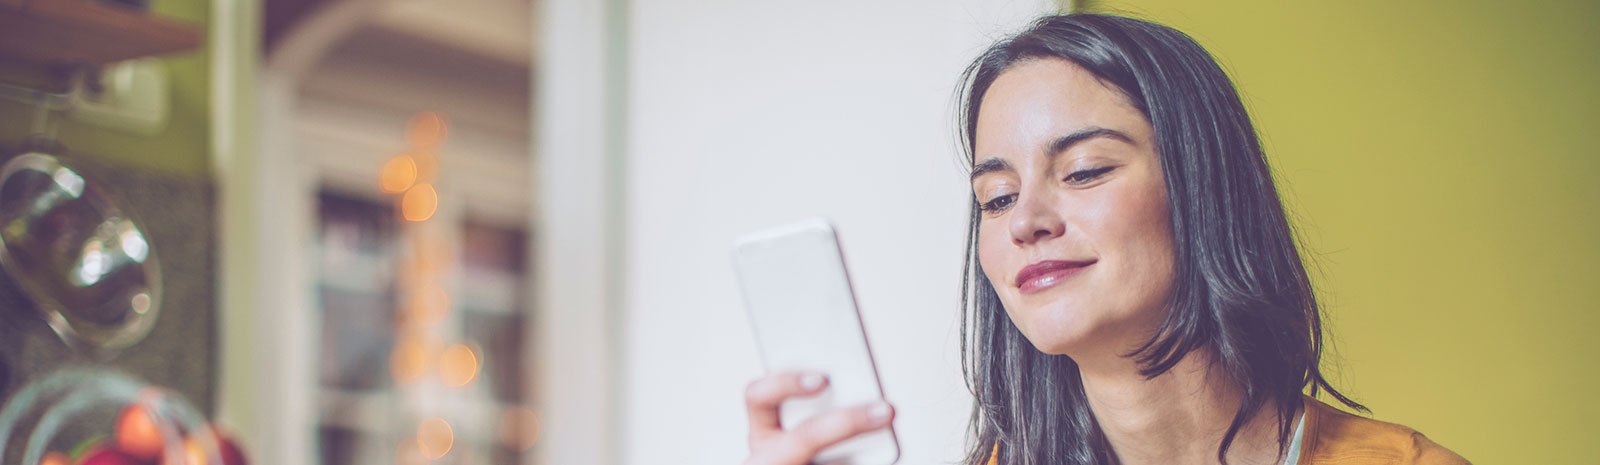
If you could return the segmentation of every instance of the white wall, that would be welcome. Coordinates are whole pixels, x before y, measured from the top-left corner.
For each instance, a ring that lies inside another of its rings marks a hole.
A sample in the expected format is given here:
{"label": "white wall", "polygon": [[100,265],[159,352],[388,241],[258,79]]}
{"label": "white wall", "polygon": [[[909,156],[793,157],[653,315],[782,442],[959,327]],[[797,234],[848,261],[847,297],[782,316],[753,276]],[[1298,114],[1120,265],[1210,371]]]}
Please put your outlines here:
{"label": "white wall", "polygon": [[961,69],[984,45],[1053,7],[1048,0],[720,1],[694,0],[633,0],[628,3],[626,140],[624,176],[623,267],[610,289],[622,292],[618,393],[620,462],[630,464],[736,464],[746,452],[742,391],[747,381],[762,373],[730,264],[728,249],[740,234],[810,216],[830,216],[838,227],[888,397],[898,406],[903,465],[947,463],[960,458],[970,400],[961,382],[958,352],[958,291],[968,191],[951,124],[952,96]]}

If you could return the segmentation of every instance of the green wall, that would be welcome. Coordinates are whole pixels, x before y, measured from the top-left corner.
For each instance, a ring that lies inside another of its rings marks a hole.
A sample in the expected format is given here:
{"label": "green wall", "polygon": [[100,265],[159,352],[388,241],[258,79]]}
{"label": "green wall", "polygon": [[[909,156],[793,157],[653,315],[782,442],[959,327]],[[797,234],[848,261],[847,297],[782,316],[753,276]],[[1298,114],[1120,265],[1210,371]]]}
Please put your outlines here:
{"label": "green wall", "polygon": [[1373,409],[1375,418],[1410,425],[1477,463],[1580,464],[1595,460],[1585,444],[1600,433],[1600,404],[1591,397],[1600,349],[1600,164],[1600,26],[1600,2],[1368,1],[1331,2],[1131,0],[1090,2],[1081,8],[1153,19],[1191,34],[1218,58],[1234,77],[1256,122],[1314,266],[1313,275],[1328,314],[1335,351],[1325,359],[1340,386]]}
{"label": "green wall", "polygon": [[[210,113],[209,60],[203,41],[201,49],[162,57],[169,79],[170,110],[166,128],[151,137],[81,123],[59,113],[51,117],[58,140],[75,156],[107,165],[137,168],[210,183]],[[11,150],[31,133],[34,110],[30,106],[10,100],[0,99],[0,147]],[[206,0],[152,0],[150,9],[157,14],[200,27],[203,39],[211,2]],[[44,74],[31,65],[0,59],[0,79],[10,83],[37,83]]]}
{"label": "green wall", "polygon": [[[209,55],[204,45],[198,49],[162,57],[170,82],[170,111],[166,127],[156,135],[140,135],[84,124],[59,114],[52,118],[57,140],[67,149],[61,159],[85,175],[139,222],[160,265],[162,288],[160,314],[147,338],[106,358],[91,357],[65,346],[43,322],[34,303],[17,288],[9,271],[0,274],[0,401],[24,384],[66,365],[86,364],[128,373],[142,380],[176,390],[204,412],[214,411],[217,360],[215,183],[212,177]],[[35,112],[31,105],[0,99],[0,162],[8,160],[29,136]],[[209,18],[210,0],[153,0],[153,12],[198,26],[204,35]],[[49,75],[37,67],[0,58],[0,80],[16,84],[36,84]]]}

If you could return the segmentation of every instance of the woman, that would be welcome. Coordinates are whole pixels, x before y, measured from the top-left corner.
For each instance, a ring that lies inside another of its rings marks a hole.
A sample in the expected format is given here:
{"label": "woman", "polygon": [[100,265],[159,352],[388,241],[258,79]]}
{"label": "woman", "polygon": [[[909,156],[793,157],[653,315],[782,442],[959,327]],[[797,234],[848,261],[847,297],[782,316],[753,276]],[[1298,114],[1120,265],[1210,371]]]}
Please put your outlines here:
{"label": "woman", "polygon": [[[1319,464],[1323,463],[1454,464],[1467,462],[1409,428],[1348,415],[1304,394],[1322,391],[1353,409],[1366,410],[1331,387],[1318,368],[1322,347],[1319,310],[1254,129],[1228,77],[1202,47],[1180,31],[1122,17],[1076,14],[1042,18],[1021,34],[993,45],[969,67],[964,80],[961,126],[974,195],[964,291],[963,367],[976,398],[967,464]],[[779,373],[753,382],[747,391],[752,454],[747,464],[806,464],[821,448],[890,423],[894,411],[882,404],[835,411],[785,432],[777,425],[777,407],[784,399],[818,393],[827,381],[817,373]]]}

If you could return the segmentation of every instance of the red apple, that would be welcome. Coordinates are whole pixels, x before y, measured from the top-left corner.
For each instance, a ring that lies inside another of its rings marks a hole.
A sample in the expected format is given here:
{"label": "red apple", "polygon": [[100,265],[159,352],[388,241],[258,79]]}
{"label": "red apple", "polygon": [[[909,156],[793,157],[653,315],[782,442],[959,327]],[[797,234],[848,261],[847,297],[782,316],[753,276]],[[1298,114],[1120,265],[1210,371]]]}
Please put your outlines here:
{"label": "red apple", "polygon": [[234,439],[225,435],[213,428],[214,433],[219,445],[220,453],[224,465],[248,465],[242,450]]}
{"label": "red apple", "polygon": [[155,419],[145,407],[138,404],[133,404],[124,409],[118,419],[115,434],[115,441],[116,448],[128,456],[144,461],[155,461],[161,457],[164,445],[164,441]]}

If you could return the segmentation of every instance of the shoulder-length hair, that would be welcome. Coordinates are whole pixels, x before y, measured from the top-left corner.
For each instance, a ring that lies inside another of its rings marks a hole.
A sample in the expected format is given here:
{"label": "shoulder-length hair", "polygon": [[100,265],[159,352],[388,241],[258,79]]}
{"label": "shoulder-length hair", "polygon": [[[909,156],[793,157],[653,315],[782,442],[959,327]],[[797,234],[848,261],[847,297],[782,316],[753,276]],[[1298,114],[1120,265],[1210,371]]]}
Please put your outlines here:
{"label": "shoulder-length hair", "polygon": [[[1118,16],[1074,14],[1040,18],[1024,31],[990,46],[966,70],[961,81],[958,114],[961,140],[969,166],[973,160],[977,119],[987,89],[1001,73],[1017,63],[1039,59],[1063,59],[1076,64],[1124,94],[1152,124],[1169,200],[1175,259],[1170,311],[1151,338],[1127,356],[1138,360],[1142,375],[1152,378],[1167,372],[1194,350],[1212,351],[1214,362],[1241,387],[1243,399],[1216,453],[1221,461],[1245,422],[1264,409],[1277,413],[1277,437],[1282,451],[1293,428],[1292,422],[1307,386],[1313,396],[1321,389],[1353,408],[1366,410],[1334,389],[1319,371],[1322,343],[1319,308],[1256,133],[1232,82],[1207,51],[1186,34],[1165,26]],[[1044,354],[1031,345],[1006,314],[993,286],[981,271],[976,244],[981,211],[972,201],[964,272],[962,337],[963,371],[976,400],[970,425],[975,439],[964,462],[983,465],[998,446],[999,464],[1111,464],[1117,462],[1087,403],[1076,363],[1067,356]]]}

